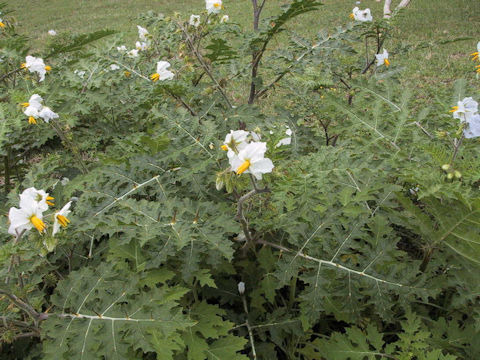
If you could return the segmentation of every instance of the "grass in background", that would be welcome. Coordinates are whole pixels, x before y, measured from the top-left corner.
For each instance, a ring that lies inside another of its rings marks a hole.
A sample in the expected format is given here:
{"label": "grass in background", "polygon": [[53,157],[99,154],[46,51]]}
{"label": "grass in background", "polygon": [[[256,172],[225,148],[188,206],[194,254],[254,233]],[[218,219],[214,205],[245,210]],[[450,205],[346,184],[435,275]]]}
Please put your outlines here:
{"label": "grass in background", "polygon": [[[407,82],[412,82],[421,95],[423,88],[428,88],[428,94],[438,88],[450,89],[453,79],[463,77],[470,79],[470,83],[479,83],[474,74],[474,65],[467,56],[476,49],[476,44],[480,39],[480,0],[412,0],[410,5],[398,21],[398,31],[393,40],[385,45],[391,54],[393,63],[405,66],[407,71],[402,74]],[[169,15],[175,11],[184,14],[186,21],[191,13],[199,13],[204,10],[204,0],[178,0],[174,1],[158,0],[15,0],[9,6],[18,22],[17,26],[19,32],[39,41],[39,45],[46,40],[48,29],[54,29],[58,32],[83,33],[105,28],[110,28],[130,33],[132,40],[136,35],[137,14],[151,10]],[[293,23],[289,24],[287,28],[313,40],[319,29],[332,29],[349,21],[348,15],[356,2],[352,0],[325,0],[319,11],[304,15]],[[252,10],[250,0],[224,0],[225,12],[230,15],[230,19],[247,29],[251,27]],[[364,0],[359,7],[371,7],[374,17],[382,17],[383,1]],[[268,0],[263,16],[271,16],[278,12],[281,5],[289,2],[285,0]],[[396,50],[422,45],[406,56],[396,55]],[[283,36],[271,44],[276,47],[281,47]],[[461,41],[447,42],[459,38],[467,38]],[[393,0],[395,5],[400,0]]]}

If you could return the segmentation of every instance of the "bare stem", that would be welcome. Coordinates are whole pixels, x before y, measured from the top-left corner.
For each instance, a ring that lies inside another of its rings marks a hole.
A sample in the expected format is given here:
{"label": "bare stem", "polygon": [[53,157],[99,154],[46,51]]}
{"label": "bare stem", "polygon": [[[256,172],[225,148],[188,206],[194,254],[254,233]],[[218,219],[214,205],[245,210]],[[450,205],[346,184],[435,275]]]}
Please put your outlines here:
{"label": "bare stem", "polygon": [[253,359],[257,359],[256,351],[254,342],[253,331],[252,333],[252,328],[249,323],[248,316],[249,316],[247,302],[246,303],[246,298],[244,294],[241,294],[244,310],[246,317],[245,325],[247,328],[251,345],[252,349],[252,351]]}

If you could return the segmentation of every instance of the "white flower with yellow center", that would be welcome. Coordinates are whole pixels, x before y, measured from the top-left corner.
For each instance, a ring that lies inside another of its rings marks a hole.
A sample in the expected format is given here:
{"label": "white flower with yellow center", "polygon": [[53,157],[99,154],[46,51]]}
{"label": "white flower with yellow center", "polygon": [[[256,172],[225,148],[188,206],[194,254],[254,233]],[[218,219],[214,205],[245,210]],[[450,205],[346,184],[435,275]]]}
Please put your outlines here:
{"label": "white flower with yellow center", "polygon": [[351,18],[357,21],[364,22],[371,22],[373,19],[370,9],[368,8],[364,10],[361,10],[357,7],[355,7],[350,15]]}
{"label": "white flower with yellow center", "polygon": [[49,107],[44,106],[39,113],[39,117],[41,117],[47,124],[50,120],[54,119],[59,118],[59,115],[51,110]]}
{"label": "white flower with yellow center", "polygon": [[55,199],[43,190],[38,190],[33,187],[31,187],[24,190],[20,196],[20,203],[19,201],[20,208],[22,208],[33,202],[37,204],[37,205],[41,212],[48,210],[49,206],[54,206],[54,202],[51,202]]}
{"label": "white flower with yellow center", "polygon": [[62,209],[54,214],[54,219],[53,230],[52,235],[55,235],[59,231],[61,227],[67,227],[67,226],[70,222],[70,220],[66,217],[72,212],[69,210],[72,202],[70,200]]}
{"label": "white flower with yellow center", "polygon": [[136,41],[135,46],[137,50],[142,51],[148,50],[149,46],[150,46],[149,42],[145,42],[145,41],[142,42]]}
{"label": "white flower with yellow center", "polygon": [[264,173],[269,173],[273,170],[274,166],[270,159],[264,157],[266,150],[267,150],[266,143],[262,142],[254,142],[250,143],[236,155],[229,159],[232,170],[239,175],[243,173],[251,173],[257,180],[261,180]]}
{"label": "white flower with yellow center", "polygon": [[189,25],[192,26],[197,27],[199,26],[201,21],[200,19],[200,15],[196,15],[192,14],[190,17],[189,21]]}
{"label": "white flower with yellow center", "polygon": [[169,62],[165,61],[159,61],[158,63],[157,61],[157,66],[156,73],[152,74],[149,78],[155,82],[159,80],[163,81],[166,80],[172,79],[174,77],[174,73],[168,70],[167,69],[171,66]]}
{"label": "white flower with yellow center", "polygon": [[220,23],[225,23],[229,21],[229,16],[227,15],[223,15],[221,19],[220,18]]}
{"label": "white flower with yellow center", "polygon": [[471,97],[467,97],[462,100],[457,102],[457,106],[452,107],[450,111],[455,119],[459,119],[462,121],[468,121],[469,118],[474,115],[478,112],[478,103]]}
{"label": "white flower with yellow center", "polygon": [[127,56],[131,58],[135,58],[139,56],[138,55],[139,50],[137,49],[133,49],[128,52],[127,51]]}
{"label": "white flower with yellow center", "polygon": [[45,66],[43,59],[34,57],[32,56],[26,56],[26,62],[22,64],[21,68],[25,68],[27,69],[32,73],[37,73],[40,77],[39,82],[44,81],[46,72],[51,70],[51,66]]}
{"label": "white flower with yellow center", "polygon": [[390,64],[388,51],[385,49],[383,49],[383,53],[374,55],[376,56],[377,63],[375,64],[378,66],[384,65],[388,67]]}
{"label": "white flower with yellow center", "polygon": [[24,108],[24,113],[27,117],[28,115],[28,120],[29,124],[35,124],[37,123],[36,119],[39,117],[39,113],[43,106],[41,103],[43,100],[41,96],[37,94],[33,94],[30,98],[28,102],[24,103],[22,103],[22,105],[25,109]]}
{"label": "white flower with yellow center", "polygon": [[478,42],[477,45],[477,51],[471,54],[472,58],[472,60],[476,60],[479,59],[480,61],[480,42]]}
{"label": "white flower with yellow center", "polygon": [[38,203],[30,198],[30,201],[24,201],[19,210],[14,207],[10,208],[9,215],[10,227],[9,225],[8,233],[14,236],[18,236],[25,230],[29,230],[34,227],[41,233],[45,231],[46,227],[45,223],[43,221],[43,211],[39,207]]}
{"label": "white flower with yellow center", "polygon": [[57,34],[58,33],[54,30],[52,29],[48,31],[48,35],[52,36],[56,36]]}
{"label": "white flower with yellow center", "polygon": [[147,37],[149,34],[148,30],[138,25],[137,24],[138,33],[140,40],[145,41],[147,40]]}
{"label": "white flower with yellow center", "polygon": [[222,0],[206,0],[206,9],[208,13],[208,14],[215,13],[215,14],[220,12],[221,9],[223,9]]}
{"label": "white flower with yellow center", "polygon": [[246,147],[247,143],[247,139],[249,132],[242,130],[231,130],[229,134],[227,134],[221,149],[229,152],[229,159],[231,151],[233,154],[237,153]]}

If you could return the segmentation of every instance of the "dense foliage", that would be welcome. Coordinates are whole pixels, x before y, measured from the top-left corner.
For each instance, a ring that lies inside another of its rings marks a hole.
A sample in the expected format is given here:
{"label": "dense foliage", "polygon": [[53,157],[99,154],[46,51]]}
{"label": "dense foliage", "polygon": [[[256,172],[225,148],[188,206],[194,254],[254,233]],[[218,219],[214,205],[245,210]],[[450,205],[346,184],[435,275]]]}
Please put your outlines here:
{"label": "dense foliage", "polygon": [[[263,4],[253,0],[253,28],[245,33],[234,20],[222,18],[224,12],[201,13],[199,24],[179,15],[169,17],[151,12],[140,17],[139,24],[148,30],[137,54],[121,50],[125,35],[106,30],[79,36],[56,35],[41,52],[17,32],[6,8],[2,9],[0,84],[0,149],[3,160],[4,214],[19,204],[19,195],[26,188],[44,189],[54,197],[57,208],[72,200],[70,224],[54,235],[32,229],[17,236],[8,235],[8,216],[1,217],[0,353],[4,359],[301,359],[479,359],[480,345],[474,340],[479,331],[480,197],[479,138],[464,138],[465,123],[453,118],[448,110],[466,95],[478,99],[478,91],[459,78],[450,94],[439,93],[427,108],[402,81],[402,69],[395,65],[395,57],[408,56],[405,49],[391,49],[391,66],[376,65],[375,56],[387,48],[399,13],[388,20],[352,21],[332,32],[320,31],[314,40],[284,31],[284,25],[313,10],[321,16],[321,4],[314,0],[292,0],[272,18],[262,17]],[[233,171],[221,146],[230,130],[247,130],[267,144],[267,155],[276,167],[261,180]],[[35,93],[60,117],[31,125],[21,106]],[[51,67],[43,80],[20,66],[30,54],[41,58]],[[164,80],[155,68],[158,61],[168,61],[175,77]],[[282,37],[281,48],[270,40]]]}

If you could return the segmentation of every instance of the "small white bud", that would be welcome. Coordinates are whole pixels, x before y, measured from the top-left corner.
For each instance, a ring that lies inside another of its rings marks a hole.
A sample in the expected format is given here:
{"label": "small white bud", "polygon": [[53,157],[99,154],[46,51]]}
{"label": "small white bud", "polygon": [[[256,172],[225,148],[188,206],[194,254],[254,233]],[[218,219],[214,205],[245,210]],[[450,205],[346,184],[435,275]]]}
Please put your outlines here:
{"label": "small white bud", "polygon": [[238,291],[240,295],[243,295],[245,291],[245,283],[243,282],[239,282],[238,285]]}

